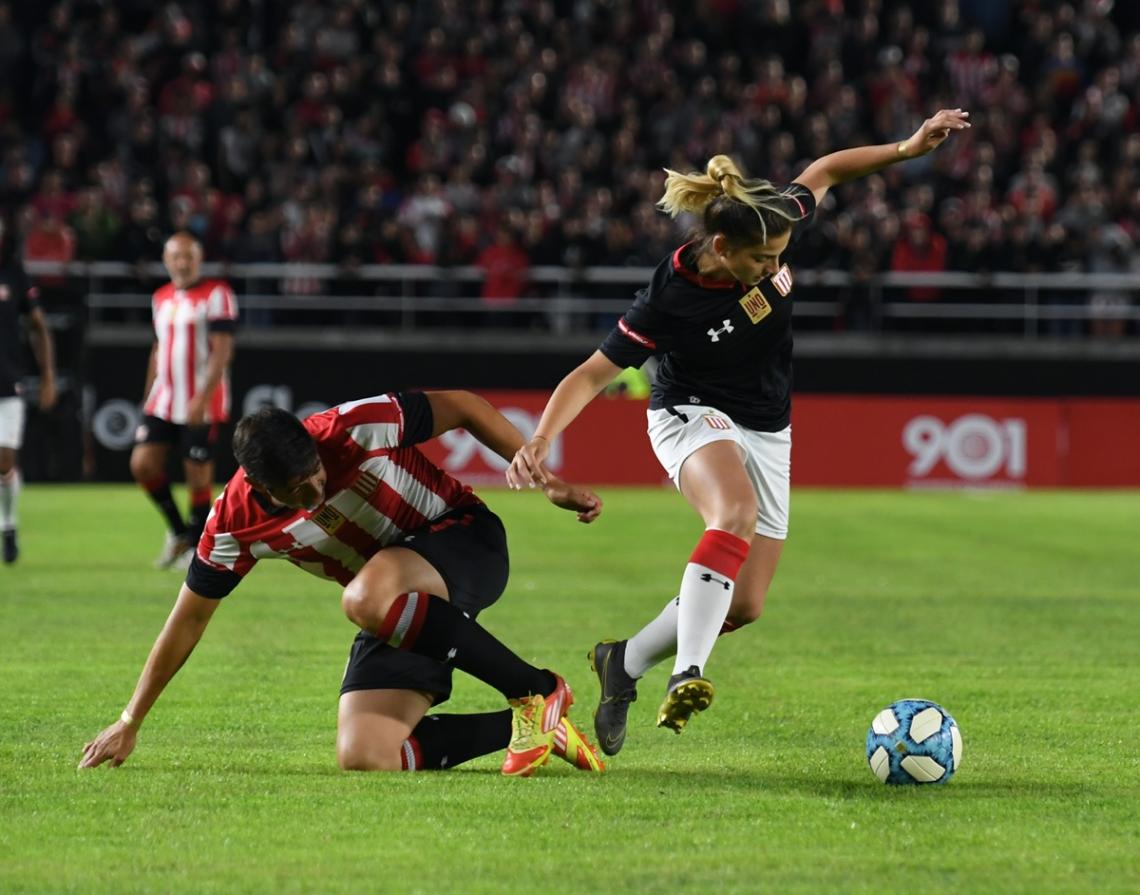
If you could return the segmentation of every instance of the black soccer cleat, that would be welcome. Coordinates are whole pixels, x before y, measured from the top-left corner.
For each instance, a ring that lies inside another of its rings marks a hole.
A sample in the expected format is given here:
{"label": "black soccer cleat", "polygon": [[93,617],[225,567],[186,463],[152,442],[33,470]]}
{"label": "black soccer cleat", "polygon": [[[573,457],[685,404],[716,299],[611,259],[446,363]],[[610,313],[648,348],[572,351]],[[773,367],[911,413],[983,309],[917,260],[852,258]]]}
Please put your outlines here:
{"label": "black soccer cleat", "polygon": [[604,641],[597,644],[589,655],[591,667],[598,675],[600,686],[600,700],[594,715],[594,722],[596,737],[603,752],[611,756],[616,755],[622,748],[626,734],[629,704],[637,699],[636,679],[628,675],[624,668],[625,641]]}
{"label": "black soccer cleat", "polygon": [[17,537],[15,529],[6,529],[2,532],[3,550],[3,562],[6,564],[14,563],[18,558],[19,552]]}
{"label": "black soccer cleat", "polygon": [[715,692],[712,683],[702,676],[700,669],[694,665],[670,678],[666,695],[658,711],[657,726],[671,729],[680,734],[692,715],[708,708],[712,703]]}

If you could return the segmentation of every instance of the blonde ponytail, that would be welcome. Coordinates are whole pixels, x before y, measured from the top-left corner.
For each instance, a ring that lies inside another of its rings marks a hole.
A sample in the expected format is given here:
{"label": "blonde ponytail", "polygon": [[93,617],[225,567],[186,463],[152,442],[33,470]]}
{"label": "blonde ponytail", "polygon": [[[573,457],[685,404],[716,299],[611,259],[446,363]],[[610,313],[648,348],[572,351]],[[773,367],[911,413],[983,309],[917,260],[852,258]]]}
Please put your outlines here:
{"label": "blonde ponytail", "polygon": [[[770,228],[783,233],[801,217],[791,210],[787,199],[771,182],[761,179],[745,179],[736,164],[727,155],[718,155],[709,160],[704,174],[694,173],[684,174],[666,168],[665,192],[657,205],[674,219],[684,211],[704,216],[710,205],[720,196],[746,206],[756,213],[760,224],[761,242],[767,241]],[[706,219],[706,230],[711,222]],[[781,227],[785,221],[788,226]]]}

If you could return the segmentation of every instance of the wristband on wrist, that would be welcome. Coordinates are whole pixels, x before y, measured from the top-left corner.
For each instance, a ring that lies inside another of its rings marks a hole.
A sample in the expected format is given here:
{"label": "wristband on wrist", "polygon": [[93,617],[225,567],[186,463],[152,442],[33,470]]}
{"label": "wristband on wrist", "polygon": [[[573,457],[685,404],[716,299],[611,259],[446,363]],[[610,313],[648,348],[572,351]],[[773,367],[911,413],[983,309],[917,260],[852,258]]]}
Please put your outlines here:
{"label": "wristband on wrist", "polygon": [[129,727],[136,727],[136,721],[133,715],[132,715],[125,707],[120,716],[120,721],[125,725]]}
{"label": "wristband on wrist", "polygon": [[897,144],[896,149],[898,156],[905,159],[909,158],[905,151],[906,141],[902,141]]}

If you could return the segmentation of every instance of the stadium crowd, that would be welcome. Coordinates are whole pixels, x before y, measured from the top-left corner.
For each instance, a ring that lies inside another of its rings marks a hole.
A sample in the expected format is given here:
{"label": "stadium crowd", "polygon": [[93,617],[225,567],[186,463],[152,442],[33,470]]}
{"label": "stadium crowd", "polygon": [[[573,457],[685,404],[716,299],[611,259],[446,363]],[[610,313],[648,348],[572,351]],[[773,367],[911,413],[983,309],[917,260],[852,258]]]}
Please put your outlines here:
{"label": "stadium crowd", "polygon": [[[166,233],[185,228],[202,238],[209,258],[234,260],[479,264],[489,271],[484,296],[506,300],[525,291],[527,265],[652,265],[677,242],[676,224],[655,211],[666,167],[688,171],[716,153],[730,153],[751,174],[786,182],[809,160],[841,147],[900,140],[939,106],[968,108],[974,127],[942,152],[835,190],[804,254],[814,266],[846,269],[861,278],[882,270],[1136,271],[1140,264],[1140,14],[1110,0],[941,0],[920,4],[882,0],[526,0],[340,0],[181,0],[175,3],[64,1],[44,4],[0,1],[0,199],[14,214],[27,259],[157,259]],[[1128,292],[1096,294],[1109,330],[1125,326],[1110,311],[1128,304]],[[323,284],[299,277],[279,285],[287,293],[319,292]],[[939,289],[909,291],[915,302],[941,298]]]}

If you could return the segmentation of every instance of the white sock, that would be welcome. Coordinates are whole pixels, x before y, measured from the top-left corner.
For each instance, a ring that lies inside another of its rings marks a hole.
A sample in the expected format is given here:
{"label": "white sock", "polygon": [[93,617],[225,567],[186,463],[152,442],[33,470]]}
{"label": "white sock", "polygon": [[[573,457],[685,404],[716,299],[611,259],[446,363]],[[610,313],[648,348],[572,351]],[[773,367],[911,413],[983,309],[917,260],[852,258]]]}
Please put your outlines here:
{"label": "white sock", "polygon": [[674,675],[696,666],[703,671],[730,608],[735,582],[702,565],[689,562],[682,579],[677,613],[677,652],[673,671]]}
{"label": "white sock", "polygon": [[653,666],[675,653],[677,640],[678,597],[673,597],[658,615],[627,641],[624,656],[624,668],[627,674],[636,679],[641,677]]}
{"label": "white sock", "polygon": [[21,479],[18,467],[13,467],[6,475],[0,475],[0,530],[16,529],[18,521],[17,510],[18,497],[21,486]]}

